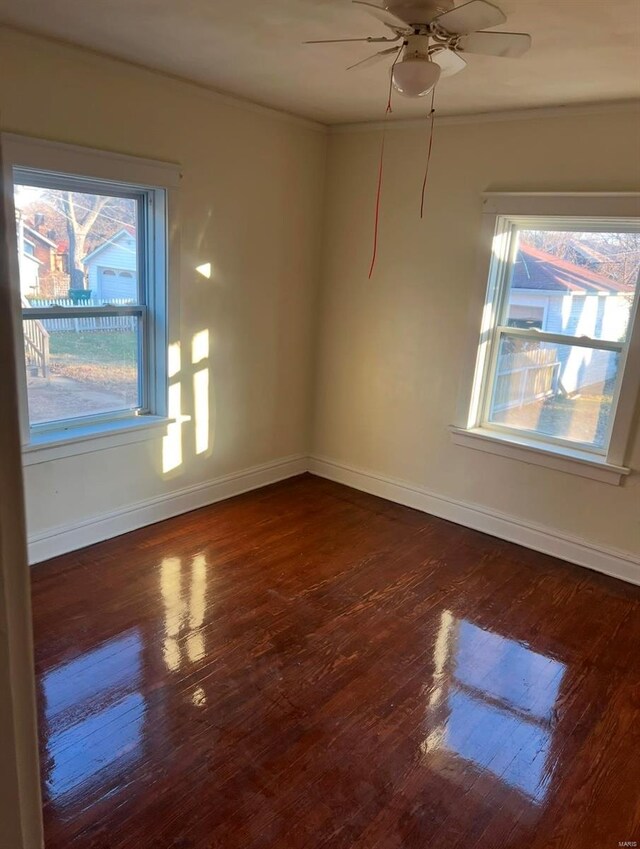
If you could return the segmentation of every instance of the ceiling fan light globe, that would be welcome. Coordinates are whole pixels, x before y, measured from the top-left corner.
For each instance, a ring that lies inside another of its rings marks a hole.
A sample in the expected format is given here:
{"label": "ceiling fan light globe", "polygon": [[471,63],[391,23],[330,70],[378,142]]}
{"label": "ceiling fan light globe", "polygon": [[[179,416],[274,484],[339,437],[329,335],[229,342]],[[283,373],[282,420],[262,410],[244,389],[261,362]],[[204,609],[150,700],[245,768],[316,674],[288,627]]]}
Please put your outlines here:
{"label": "ceiling fan light globe", "polygon": [[410,57],[396,64],[393,69],[392,79],[394,88],[402,95],[413,98],[422,97],[430,93],[439,80],[441,72],[439,65],[425,58],[419,57]]}

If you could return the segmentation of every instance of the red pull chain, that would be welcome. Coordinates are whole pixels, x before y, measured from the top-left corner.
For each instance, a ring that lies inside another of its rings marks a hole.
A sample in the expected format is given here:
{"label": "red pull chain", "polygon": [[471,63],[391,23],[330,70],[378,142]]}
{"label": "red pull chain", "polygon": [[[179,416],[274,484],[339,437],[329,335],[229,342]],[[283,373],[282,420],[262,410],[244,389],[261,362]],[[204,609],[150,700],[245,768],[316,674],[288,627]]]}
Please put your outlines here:
{"label": "red pull chain", "polygon": [[375,220],[374,227],[373,250],[370,268],[368,278],[371,279],[377,256],[378,235],[379,227],[379,218],[381,194],[383,174],[383,166],[385,142],[386,128],[384,128],[383,133],[380,155],[379,169],[377,190],[375,208]]}
{"label": "red pull chain", "polygon": [[376,198],[373,245],[373,252],[369,271],[368,278],[371,279],[376,262],[378,241],[380,207],[383,178],[384,153],[387,127],[386,123],[388,116],[392,111],[393,74],[393,70],[403,50],[399,49],[395,59],[391,67],[389,88],[387,105],[384,118],[385,122],[382,136]]}

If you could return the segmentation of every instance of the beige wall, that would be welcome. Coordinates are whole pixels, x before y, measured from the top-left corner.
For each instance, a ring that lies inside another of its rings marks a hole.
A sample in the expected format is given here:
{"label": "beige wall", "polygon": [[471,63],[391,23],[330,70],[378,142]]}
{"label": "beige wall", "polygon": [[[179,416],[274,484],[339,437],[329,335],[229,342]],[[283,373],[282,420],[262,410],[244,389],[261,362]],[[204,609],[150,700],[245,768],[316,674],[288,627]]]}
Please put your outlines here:
{"label": "beige wall", "polygon": [[437,126],[424,221],[419,218],[419,197],[427,142],[425,126],[391,130],[387,137],[378,262],[372,281],[366,280],[371,251],[375,187],[380,144],[380,131],[338,133],[330,137],[327,171],[326,219],[320,338],[317,368],[316,426],[313,450],[316,455],[422,486],[440,496],[472,503],[560,531],[590,543],[640,554],[640,441],[637,425],[626,460],[636,471],[621,488],[453,445],[446,427],[454,421],[469,321],[468,302],[479,281],[476,271],[482,191],[626,191],[639,189],[640,123],[637,112]]}
{"label": "beige wall", "polygon": [[[187,361],[193,334],[208,328],[210,336],[210,448],[206,456],[195,457],[193,422],[182,426],[183,463],[168,475],[163,474],[161,439],[29,467],[25,469],[29,532],[33,534],[94,517],[139,501],[263,463],[307,451],[310,425],[313,326],[320,242],[326,136],[320,128],[264,110],[252,109],[194,86],[83,51],[0,29],[0,123],[4,130],[182,164],[180,321],[171,336],[180,338]],[[192,377],[187,371],[182,378],[183,414],[193,415]],[[195,266],[211,262],[213,277],[208,281],[194,271]]]}

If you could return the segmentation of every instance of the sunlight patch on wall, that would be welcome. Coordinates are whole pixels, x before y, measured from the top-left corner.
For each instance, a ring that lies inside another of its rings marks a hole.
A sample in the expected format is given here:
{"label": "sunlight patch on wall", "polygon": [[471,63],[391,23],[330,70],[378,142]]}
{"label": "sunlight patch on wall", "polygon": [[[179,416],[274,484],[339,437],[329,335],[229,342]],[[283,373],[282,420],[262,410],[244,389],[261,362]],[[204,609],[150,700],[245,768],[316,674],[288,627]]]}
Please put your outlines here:
{"label": "sunlight patch on wall", "polygon": [[195,440],[196,454],[200,455],[206,452],[209,447],[209,370],[205,369],[196,373],[193,378],[194,396]]}
{"label": "sunlight patch on wall", "polygon": [[168,392],[168,416],[175,421],[167,426],[167,433],[163,439],[162,456],[162,470],[165,475],[181,466],[183,461],[182,450],[182,425],[191,418],[182,414],[182,396],[180,378],[182,364],[180,342],[176,342],[169,345],[167,353],[167,363],[169,383]]}
{"label": "sunlight patch on wall", "polygon": [[[205,366],[196,371],[193,376],[194,411],[195,427],[195,450],[198,455],[205,453],[209,448],[210,443],[209,402],[209,367]],[[192,364],[196,365],[208,361],[210,349],[209,330],[205,329],[195,334],[192,340]]]}
{"label": "sunlight patch on wall", "polygon": [[181,411],[181,386],[179,382],[169,386],[168,393],[168,416],[176,420],[167,426],[167,434],[163,439],[163,470],[165,474],[179,467],[182,463],[182,431],[183,419]]}
{"label": "sunlight patch on wall", "polygon": [[195,270],[202,276],[207,279],[210,279],[212,274],[212,267],[210,262],[197,266]]}
{"label": "sunlight patch on wall", "polygon": [[192,341],[192,363],[196,364],[207,358],[209,355],[209,330],[206,329],[194,334]]}
{"label": "sunlight patch on wall", "polygon": [[168,367],[168,377],[171,378],[179,374],[181,365],[181,355],[180,342],[176,342],[168,345],[168,355],[167,359]]}

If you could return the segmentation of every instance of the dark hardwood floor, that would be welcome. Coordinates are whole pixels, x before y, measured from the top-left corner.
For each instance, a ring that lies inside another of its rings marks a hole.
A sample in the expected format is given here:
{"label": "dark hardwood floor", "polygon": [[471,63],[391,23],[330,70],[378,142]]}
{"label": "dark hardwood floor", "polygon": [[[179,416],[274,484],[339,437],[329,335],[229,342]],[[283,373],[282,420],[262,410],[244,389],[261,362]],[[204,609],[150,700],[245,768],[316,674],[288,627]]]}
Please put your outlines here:
{"label": "dark hardwood floor", "polygon": [[46,849],[455,849],[604,849],[640,839],[640,589],[329,482],[306,475],[41,564],[32,571]]}

